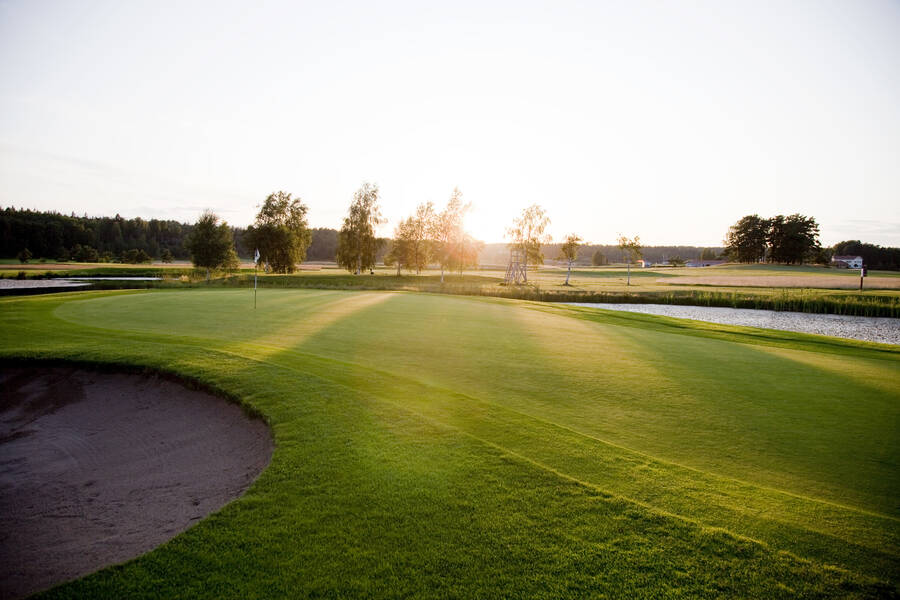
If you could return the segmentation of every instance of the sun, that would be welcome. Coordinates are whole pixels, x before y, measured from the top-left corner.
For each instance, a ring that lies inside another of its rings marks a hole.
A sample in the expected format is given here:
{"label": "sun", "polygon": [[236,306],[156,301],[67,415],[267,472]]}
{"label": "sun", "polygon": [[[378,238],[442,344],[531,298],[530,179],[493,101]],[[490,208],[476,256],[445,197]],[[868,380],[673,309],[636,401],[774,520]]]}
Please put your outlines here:
{"label": "sun", "polygon": [[497,214],[488,207],[473,205],[470,211],[465,215],[464,222],[464,227],[465,231],[477,239],[486,243],[503,242],[506,225],[501,215]]}

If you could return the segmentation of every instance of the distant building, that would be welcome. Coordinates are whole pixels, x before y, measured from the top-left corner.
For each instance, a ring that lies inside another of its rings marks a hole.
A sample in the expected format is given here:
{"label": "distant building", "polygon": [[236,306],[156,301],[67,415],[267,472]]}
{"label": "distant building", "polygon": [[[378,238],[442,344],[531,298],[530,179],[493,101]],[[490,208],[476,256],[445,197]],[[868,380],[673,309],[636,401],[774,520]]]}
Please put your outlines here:
{"label": "distant building", "polygon": [[652,267],[653,263],[650,261],[644,259],[641,259],[637,260],[638,265],[642,268]]}
{"label": "distant building", "polygon": [[860,269],[863,265],[863,259],[861,256],[841,255],[833,256],[831,262],[832,266],[840,268],[847,268]]}

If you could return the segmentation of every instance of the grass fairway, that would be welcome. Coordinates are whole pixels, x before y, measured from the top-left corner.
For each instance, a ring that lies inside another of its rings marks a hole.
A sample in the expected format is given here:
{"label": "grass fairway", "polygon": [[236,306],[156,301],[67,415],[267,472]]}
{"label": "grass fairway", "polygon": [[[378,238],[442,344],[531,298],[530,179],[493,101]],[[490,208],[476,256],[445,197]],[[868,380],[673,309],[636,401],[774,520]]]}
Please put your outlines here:
{"label": "grass fairway", "polygon": [[89,361],[147,366],[202,381],[261,412],[272,425],[277,446],[271,464],[245,496],[162,547],[136,560],[52,590],[47,597],[478,597],[879,597],[896,595],[900,562],[900,408],[900,348],[806,336],[512,300],[390,292],[261,289],[256,312],[248,290],[94,292],[0,300],[0,357]]}

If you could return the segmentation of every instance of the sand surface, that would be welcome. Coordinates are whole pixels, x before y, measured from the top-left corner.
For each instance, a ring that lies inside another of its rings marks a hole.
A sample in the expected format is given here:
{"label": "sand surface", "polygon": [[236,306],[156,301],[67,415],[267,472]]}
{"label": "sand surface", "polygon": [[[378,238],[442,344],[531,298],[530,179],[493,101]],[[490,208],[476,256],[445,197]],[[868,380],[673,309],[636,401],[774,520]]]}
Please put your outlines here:
{"label": "sand surface", "polygon": [[273,447],[270,432],[261,420],[248,418],[238,406],[204,392],[190,390],[171,380],[154,376],[102,373],[72,368],[0,368],[0,598],[17,598],[143,554],[181,532],[243,493],[269,462]]}

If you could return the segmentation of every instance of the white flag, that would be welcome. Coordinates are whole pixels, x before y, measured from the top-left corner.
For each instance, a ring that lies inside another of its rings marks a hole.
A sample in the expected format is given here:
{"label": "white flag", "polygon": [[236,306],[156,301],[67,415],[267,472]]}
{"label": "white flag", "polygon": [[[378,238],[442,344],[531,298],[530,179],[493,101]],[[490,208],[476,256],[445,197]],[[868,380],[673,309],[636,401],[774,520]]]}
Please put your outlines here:
{"label": "white flag", "polygon": [[260,258],[260,254],[258,249],[256,249],[255,252],[254,263],[257,264],[258,264]]}

